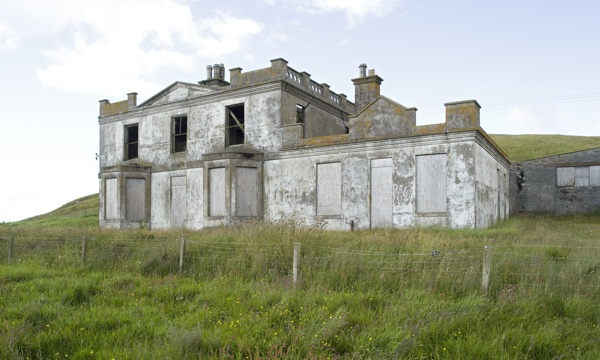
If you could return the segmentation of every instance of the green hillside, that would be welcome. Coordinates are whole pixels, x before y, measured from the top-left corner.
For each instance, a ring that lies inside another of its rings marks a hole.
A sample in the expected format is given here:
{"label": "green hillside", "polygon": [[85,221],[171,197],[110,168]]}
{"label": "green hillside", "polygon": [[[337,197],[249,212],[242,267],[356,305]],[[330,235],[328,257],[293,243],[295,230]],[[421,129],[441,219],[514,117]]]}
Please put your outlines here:
{"label": "green hillside", "polygon": [[600,147],[600,137],[575,136],[557,135],[490,135],[493,139],[507,155],[512,162],[518,162],[548,156],[578,151],[593,148]]}
{"label": "green hillside", "polygon": [[0,228],[5,227],[60,227],[64,226],[71,227],[78,227],[97,226],[99,221],[98,217],[99,205],[99,198],[97,193],[71,201],[64,205],[52,211],[45,214],[35,216],[30,218],[15,222],[0,224]]}

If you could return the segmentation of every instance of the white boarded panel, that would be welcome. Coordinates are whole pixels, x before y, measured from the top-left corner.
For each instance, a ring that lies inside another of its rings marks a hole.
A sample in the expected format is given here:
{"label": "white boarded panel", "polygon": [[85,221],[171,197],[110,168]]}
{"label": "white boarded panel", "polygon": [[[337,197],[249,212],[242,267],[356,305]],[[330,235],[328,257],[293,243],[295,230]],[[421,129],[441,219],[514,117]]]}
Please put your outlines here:
{"label": "white boarded panel", "polygon": [[421,155],[416,157],[416,208],[418,213],[427,213],[446,212],[446,194],[447,190],[446,181],[446,154],[434,154],[432,155]]}
{"label": "white boarded panel", "polygon": [[340,215],[341,211],[341,163],[337,162],[338,163],[326,163],[317,165],[317,215]]}
{"label": "white boarded panel", "polygon": [[225,168],[210,168],[209,171],[209,216],[226,216],[225,186]]}
{"label": "white boarded panel", "polygon": [[257,189],[257,169],[248,167],[236,167],[236,178],[235,182],[236,186],[235,188],[236,194],[236,216],[245,217],[253,217],[258,215],[257,196],[258,198]]}
{"label": "white boarded panel", "polygon": [[392,159],[375,159],[371,161],[371,228],[390,228],[393,224],[393,202],[392,191],[393,187],[392,174]]}
{"label": "white boarded panel", "polygon": [[560,167],[558,168],[557,169],[557,186],[572,186],[575,184],[574,175],[574,167]]}
{"label": "white boarded panel", "polygon": [[583,167],[575,167],[574,171],[575,181],[575,186],[589,186],[590,184],[590,168],[587,166]]}
{"label": "white boarded panel", "polygon": [[105,220],[113,220],[117,219],[118,210],[117,183],[117,178],[109,178],[111,179],[106,179],[105,184],[105,199],[104,197],[105,205]]}
{"label": "white boarded panel", "polygon": [[133,178],[126,178],[126,219],[132,221],[146,220],[146,183],[145,179]]}
{"label": "white boarded panel", "polygon": [[187,205],[186,180],[186,176],[178,176],[174,177],[171,177],[171,196],[170,219],[171,227],[176,228],[182,228],[186,219],[187,211]]}
{"label": "white boarded panel", "polygon": [[590,169],[590,186],[600,186],[600,166],[591,166]]}

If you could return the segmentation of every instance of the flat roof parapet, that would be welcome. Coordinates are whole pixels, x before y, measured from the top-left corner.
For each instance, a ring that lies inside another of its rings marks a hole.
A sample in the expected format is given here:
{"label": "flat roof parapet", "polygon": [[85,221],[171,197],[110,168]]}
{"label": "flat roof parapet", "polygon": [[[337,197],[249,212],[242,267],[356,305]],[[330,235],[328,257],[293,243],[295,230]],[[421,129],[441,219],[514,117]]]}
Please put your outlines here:
{"label": "flat roof parapet", "polygon": [[354,113],[355,109],[354,104],[348,101],[346,95],[342,94],[338,94],[330,90],[329,84],[323,83],[319,83],[311,79],[311,75],[307,72],[300,72],[288,66],[288,61],[282,58],[279,58],[271,60],[271,67],[243,73],[241,67],[230,69],[230,83],[232,89],[244,87],[276,80],[284,81],[328,103],[349,113]]}

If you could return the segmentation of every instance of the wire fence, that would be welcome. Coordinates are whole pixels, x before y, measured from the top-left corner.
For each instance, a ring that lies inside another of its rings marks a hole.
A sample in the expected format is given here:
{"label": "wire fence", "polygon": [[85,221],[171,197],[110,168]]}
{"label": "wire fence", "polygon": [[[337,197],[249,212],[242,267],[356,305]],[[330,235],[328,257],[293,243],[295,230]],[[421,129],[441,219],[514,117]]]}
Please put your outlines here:
{"label": "wire fence", "polygon": [[393,289],[414,287],[449,293],[469,293],[481,291],[504,297],[510,297],[521,291],[538,290],[600,298],[600,247],[541,245],[523,245],[434,250],[426,253],[406,253],[320,246],[286,242],[279,244],[244,243],[232,241],[213,241],[145,238],[137,239],[0,237],[0,263],[7,264],[34,262],[49,267],[87,267],[103,269],[126,269],[148,275],[165,275],[178,273],[199,278],[209,278],[226,275],[283,283],[298,287],[315,285],[341,289],[373,287],[381,289]]}

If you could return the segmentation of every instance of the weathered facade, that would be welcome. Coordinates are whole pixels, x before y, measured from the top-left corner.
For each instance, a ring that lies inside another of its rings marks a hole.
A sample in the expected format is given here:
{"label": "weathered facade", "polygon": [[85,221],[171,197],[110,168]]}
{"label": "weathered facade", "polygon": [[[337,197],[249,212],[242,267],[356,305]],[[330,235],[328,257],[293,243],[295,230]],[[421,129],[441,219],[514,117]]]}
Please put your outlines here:
{"label": "weathered facade", "polygon": [[518,213],[533,213],[566,214],[591,212],[600,210],[600,148],[593,149],[540,158],[516,163],[511,166],[510,199],[511,212]]}
{"label": "weathered facade", "polygon": [[103,227],[125,228],[143,225],[154,229],[180,227],[196,229],[261,220],[273,222],[289,220],[309,226],[320,225],[327,229],[362,229],[388,227],[443,226],[458,228],[482,228],[508,216],[508,159],[480,127],[478,103],[474,100],[446,103],[446,122],[434,125],[416,126],[416,108],[407,108],[380,94],[381,78],[363,64],[358,77],[352,80],[355,87],[355,103],[350,102],[344,94],[336,94],[325,84],[314,82],[308,73],[295,71],[282,59],[274,59],[268,68],[244,73],[240,68],[230,69],[230,81],[226,83],[223,65],[207,66],[207,79],[196,84],[177,82],[138,106],[135,93],[129,94],[127,100],[115,103],[100,101],[100,222]]}

